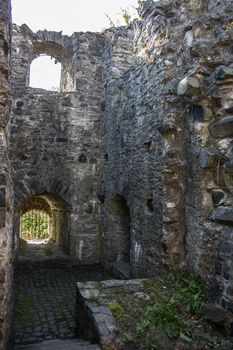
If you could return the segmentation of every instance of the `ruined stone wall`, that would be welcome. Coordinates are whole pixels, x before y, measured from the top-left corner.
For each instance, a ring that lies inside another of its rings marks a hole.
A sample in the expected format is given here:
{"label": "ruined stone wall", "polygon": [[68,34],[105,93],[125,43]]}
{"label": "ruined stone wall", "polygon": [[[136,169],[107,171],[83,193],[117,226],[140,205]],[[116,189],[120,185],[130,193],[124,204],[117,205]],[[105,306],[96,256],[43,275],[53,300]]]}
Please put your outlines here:
{"label": "ruined stone wall", "polygon": [[[70,208],[69,218],[65,234],[69,235],[70,247],[70,256],[76,258],[81,263],[97,263],[99,259],[99,206],[98,195],[100,151],[99,122],[101,115],[101,58],[103,43],[101,35],[86,33],[75,34],[71,37],[66,37],[59,33],[45,31],[34,34],[25,26],[19,27],[15,26],[13,31],[12,76],[13,100],[13,108],[9,128],[10,139],[9,150],[14,171],[13,178],[16,201],[16,212],[19,213],[20,206],[28,197],[45,193],[56,196],[66,201]],[[37,55],[45,52],[58,59],[64,67],[69,67],[69,71],[77,91],[60,93],[31,88],[27,86],[30,67],[35,51]],[[18,236],[19,225],[16,221],[16,235]],[[72,64],[74,59],[76,63],[75,70]]]}
{"label": "ruined stone wall", "polygon": [[186,197],[186,222],[187,232],[186,239],[187,265],[203,277],[209,286],[211,293],[220,304],[229,310],[233,311],[232,274],[232,237],[233,229],[232,222],[233,218],[232,199],[232,136],[233,87],[232,45],[233,31],[232,24],[233,12],[232,1],[226,1],[220,2],[210,1],[208,8],[203,16],[194,17],[185,35],[187,46],[186,50],[182,53],[182,59],[185,64],[186,70],[183,78],[178,86],[178,94],[184,98],[184,106],[189,125],[190,141],[187,158],[189,162],[189,173]]}
{"label": "ruined stone wall", "polygon": [[13,260],[12,249],[13,244],[12,239],[12,216],[13,200],[12,187],[10,173],[10,165],[7,152],[7,142],[5,128],[9,118],[10,107],[11,105],[9,95],[10,58],[11,14],[10,2],[7,0],[1,0],[0,3],[0,349],[5,350],[8,342],[11,322],[12,300],[12,295],[13,291],[12,284],[12,264]]}
{"label": "ruined stone wall", "polygon": [[[232,204],[232,44],[232,0],[153,1],[149,0],[142,3],[139,12],[140,18],[129,27],[112,28],[101,34],[87,33],[75,33],[69,38],[61,33],[42,31],[33,34],[26,25],[13,27],[12,68],[13,108],[9,128],[10,139],[9,144],[16,200],[15,209],[17,214],[21,205],[28,197],[45,193],[62,198],[71,208],[68,225],[70,240],[70,254],[83,264],[101,262],[121,275],[145,276],[162,273],[169,269],[187,268],[194,273],[201,275],[215,291],[215,300],[228,309],[233,309],[232,252]],[[46,53],[56,58],[63,65],[60,94],[27,87],[31,61],[41,53]],[[16,238],[18,227],[16,214],[15,225]]]}
{"label": "ruined stone wall", "polygon": [[[103,158],[101,154],[100,123],[103,111],[103,67],[102,58],[105,51],[106,41],[102,34],[88,33],[75,33],[70,37],[64,36],[60,33],[43,31],[34,34],[26,25],[19,27],[15,25],[13,29],[12,60],[12,80],[13,108],[9,128],[10,139],[9,148],[12,165],[14,169],[13,179],[16,202],[15,232],[18,238],[19,224],[19,208],[28,197],[45,193],[55,195],[66,201],[70,208],[69,219],[65,234],[69,234],[70,250],[70,256],[76,258],[78,262],[88,264],[99,262],[100,202],[99,198],[100,188],[100,170]],[[51,92],[40,89],[29,88],[28,84],[31,61],[37,56],[44,53],[48,54],[60,61],[62,65],[61,92]],[[126,30],[122,28],[123,34],[113,38],[110,34],[110,40],[118,41],[121,36],[127,40]],[[65,72],[70,76],[67,82]],[[72,89],[67,88],[70,81]]]}
{"label": "ruined stone wall", "polygon": [[163,1],[159,2],[147,1],[143,3],[139,13],[141,20],[136,22],[134,39],[135,51],[131,68],[118,79],[107,80],[105,95],[106,107],[102,130],[105,159],[102,190],[103,194],[103,258],[108,266],[108,227],[110,216],[111,200],[118,195],[124,196],[129,208],[131,220],[131,270],[134,275],[142,276],[146,274],[161,273],[165,267],[173,269],[186,267],[206,280],[210,288],[216,292],[215,299],[228,309],[232,311],[232,165],[232,7],[232,1],[213,1]]}
{"label": "ruined stone wall", "polygon": [[[184,199],[186,182],[187,164],[185,158],[186,148],[186,141],[188,137],[187,122],[180,97],[175,94],[177,77],[181,68],[177,67],[177,49],[183,37],[178,34],[171,42],[170,22],[176,21],[173,30],[180,24],[179,19],[176,15],[176,6],[157,6],[152,2],[147,2],[141,9],[141,21],[135,23],[135,33],[134,42],[135,46],[134,59],[132,66],[120,79],[108,81],[106,89],[106,107],[103,128],[103,145],[105,156],[103,188],[104,203],[103,208],[103,230],[107,232],[109,221],[109,207],[112,199],[119,194],[125,198],[129,206],[131,221],[130,233],[131,237],[131,272],[137,276],[149,275],[163,272],[165,266],[176,268],[182,267],[185,261],[184,246],[185,224],[185,204]],[[103,240],[103,251],[107,251],[107,233]]]}

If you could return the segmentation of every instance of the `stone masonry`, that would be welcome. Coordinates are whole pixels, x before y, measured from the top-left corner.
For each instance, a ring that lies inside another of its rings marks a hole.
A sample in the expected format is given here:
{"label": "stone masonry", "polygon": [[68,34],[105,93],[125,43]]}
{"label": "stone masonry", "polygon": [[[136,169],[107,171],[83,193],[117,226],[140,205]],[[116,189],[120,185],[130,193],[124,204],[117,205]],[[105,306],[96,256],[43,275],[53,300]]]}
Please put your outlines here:
{"label": "stone masonry", "polygon": [[6,0],[1,0],[0,3],[0,349],[4,350],[9,336],[12,310],[12,283],[13,239],[12,228],[13,192],[11,178],[11,166],[9,161],[5,128],[9,118],[11,104],[10,95],[10,86],[9,82],[10,72],[10,56],[11,48],[10,44],[11,30],[11,14],[10,1]]}
{"label": "stone masonry", "polygon": [[[53,213],[55,238],[60,248],[78,264],[85,265],[100,263],[120,277],[144,277],[186,268],[192,273],[200,275],[206,282],[213,301],[233,313],[233,176],[233,62],[233,0],[175,0],[143,1],[139,9],[139,17],[128,27],[111,28],[101,33],[75,33],[70,37],[57,32],[41,31],[34,34],[26,24],[12,27],[12,42],[10,46],[10,3],[0,0],[2,17],[0,29],[1,38],[0,75],[1,140],[0,145],[1,165],[0,182],[1,260],[0,288],[3,314],[8,310],[12,255],[17,252],[19,244],[19,221],[21,210],[42,202]],[[29,87],[30,63],[41,54],[48,54],[62,64],[60,91],[54,92]],[[0,338],[4,338],[6,318],[0,317]],[[11,94],[9,99],[9,57],[11,47]],[[14,234],[11,230],[12,222],[14,226]],[[11,105],[11,112],[5,135]]]}

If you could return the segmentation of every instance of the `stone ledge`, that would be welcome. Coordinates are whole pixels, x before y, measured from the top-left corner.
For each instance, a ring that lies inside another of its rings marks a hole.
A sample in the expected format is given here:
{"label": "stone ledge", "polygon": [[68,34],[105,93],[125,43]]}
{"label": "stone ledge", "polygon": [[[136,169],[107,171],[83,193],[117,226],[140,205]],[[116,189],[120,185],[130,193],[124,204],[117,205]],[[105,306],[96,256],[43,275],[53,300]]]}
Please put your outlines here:
{"label": "stone ledge", "polygon": [[[106,280],[108,281],[94,282],[81,282],[77,283],[76,315],[78,332],[80,336],[91,341],[99,344],[103,350],[124,350],[124,345],[119,337],[119,330],[115,320],[108,306],[106,306],[112,302],[110,291],[116,289],[116,288],[121,290],[122,294],[131,292],[132,293],[137,293],[141,291],[143,287],[143,280]],[[106,290],[110,297],[106,297]]]}

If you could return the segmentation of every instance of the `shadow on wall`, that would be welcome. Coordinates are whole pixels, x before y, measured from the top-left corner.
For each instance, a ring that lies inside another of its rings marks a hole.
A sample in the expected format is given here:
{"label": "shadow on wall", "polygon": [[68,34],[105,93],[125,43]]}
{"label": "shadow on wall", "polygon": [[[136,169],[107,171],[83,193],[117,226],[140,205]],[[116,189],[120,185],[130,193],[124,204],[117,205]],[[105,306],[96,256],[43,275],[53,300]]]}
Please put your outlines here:
{"label": "shadow on wall", "polygon": [[69,221],[70,207],[66,202],[66,201],[56,195],[49,193],[44,193],[39,195],[35,195],[30,197],[24,201],[19,210],[20,221],[20,225],[18,225],[17,235],[17,239],[21,238],[24,239],[28,238],[33,240],[37,240],[43,238],[56,244],[58,248],[63,249],[61,250],[69,256],[70,250],[70,219]]}

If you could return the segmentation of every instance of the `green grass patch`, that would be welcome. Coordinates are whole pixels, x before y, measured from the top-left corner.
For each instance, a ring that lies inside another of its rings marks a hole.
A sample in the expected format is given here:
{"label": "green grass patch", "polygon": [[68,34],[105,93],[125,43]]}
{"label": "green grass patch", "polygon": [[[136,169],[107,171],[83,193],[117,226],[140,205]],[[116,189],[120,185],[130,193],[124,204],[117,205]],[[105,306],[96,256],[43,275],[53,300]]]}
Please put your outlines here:
{"label": "green grass patch", "polygon": [[123,319],[124,315],[124,311],[121,305],[112,303],[111,302],[108,306],[110,309],[112,313],[116,320],[120,320]]}
{"label": "green grass patch", "polygon": [[151,278],[143,280],[143,289],[139,294],[129,293],[121,293],[120,289],[112,289],[108,298],[114,301],[108,305],[119,327],[121,339],[124,341],[125,350],[175,350],[178,339],[190,344],[188,348],[203,349],[231,349],[231,345],[211,333],[211,328],[203,319],[202,311],[202,306],[207,300],[204,285],[200,278],[192,278],[185,274],[176,275],[170,274],[163,278]]}

